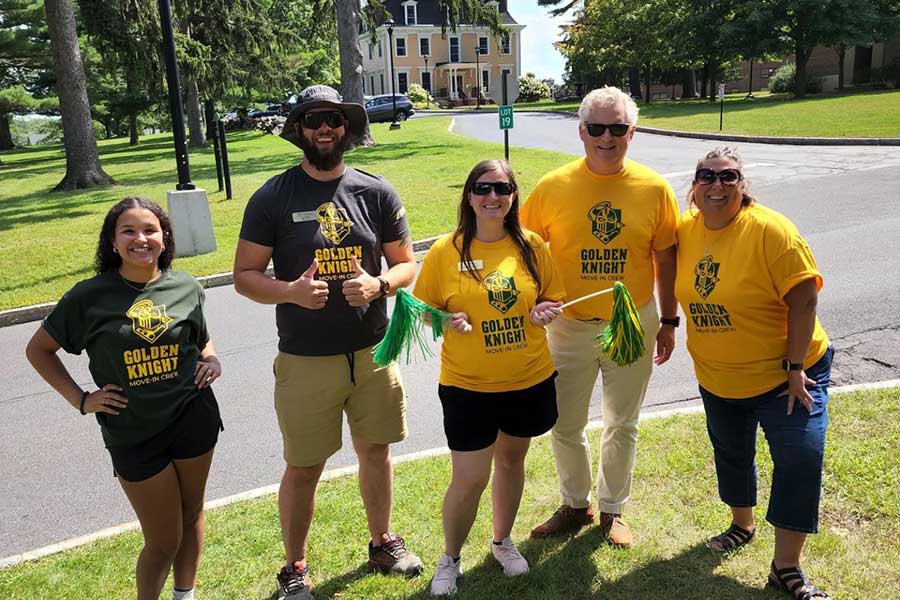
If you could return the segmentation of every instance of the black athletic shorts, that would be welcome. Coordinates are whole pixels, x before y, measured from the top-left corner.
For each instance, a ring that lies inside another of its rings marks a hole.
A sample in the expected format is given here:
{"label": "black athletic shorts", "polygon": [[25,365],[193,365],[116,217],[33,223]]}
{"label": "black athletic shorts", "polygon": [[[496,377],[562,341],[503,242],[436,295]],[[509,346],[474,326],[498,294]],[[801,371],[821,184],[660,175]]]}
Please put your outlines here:
{"label": "black athletic shorts", "polygon": [[475,451],[484,449],[495,443],[499,431],[514,437],[534,437],[544,434],[554,426],[558,417],[555,386],[556,371],[550,377],[531,387],[520,390],[504,392],[476,392],[452,386],[439,385],[439,395],[443,408],[444,428],[449,448],[456,451]]}
{"label": "black athletic shorts", "polygon": [[173,461],[198,457],[208,452],[216,445],[219,432],[224,429],[216,399],[210,387],[199,390],[198,395],[188,403],[185,409],[172,425],[147,440],[133,446],[120,446],[107,448],[112,458],[114,474],[129,482],[139,482],[150,478],[159,473]]}

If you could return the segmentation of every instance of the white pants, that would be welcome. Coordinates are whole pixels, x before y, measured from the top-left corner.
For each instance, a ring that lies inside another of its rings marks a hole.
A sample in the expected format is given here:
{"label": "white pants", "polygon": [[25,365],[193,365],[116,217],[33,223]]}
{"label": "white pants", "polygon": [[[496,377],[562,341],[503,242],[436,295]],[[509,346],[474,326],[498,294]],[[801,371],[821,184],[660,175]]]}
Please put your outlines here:
{"label": "white pants", "polygon": [[608,321],[579,321],[562,315],[548,326],[549,346],[558,374],[556,384],[559,418],[551,433],[563,503],[576,508],[588,507],[591,499],[592,464],[589,446],[585,432],[592,392],[598,373],[602,373],[602,417],[604,428],[602,432],[597,486],[598,506],[601,512],[620,514],[629,500],[637,443],[639,414],[652,370],[652,360],[659,323],[655,298],[638,309],[644,329],[645,354],[636,362],[626,367],[619,367],[601,352],[596,336],[606,327]]}

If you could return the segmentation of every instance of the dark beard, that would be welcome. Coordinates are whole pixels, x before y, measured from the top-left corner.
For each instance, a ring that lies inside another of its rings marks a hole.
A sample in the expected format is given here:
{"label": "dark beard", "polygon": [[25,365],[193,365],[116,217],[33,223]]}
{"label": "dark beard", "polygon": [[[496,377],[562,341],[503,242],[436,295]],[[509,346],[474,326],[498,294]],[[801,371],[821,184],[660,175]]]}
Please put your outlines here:
{"label": "dark beard", "polygon": [[302,130],[299,137],[300,146],[303,151],[306,158],[315,168],[321,171],[330,171],[342,163],[347,139],[347,135],[341,135],[334,144],[333,149],[329,152],[320,152],[314,141],[310,140]]}

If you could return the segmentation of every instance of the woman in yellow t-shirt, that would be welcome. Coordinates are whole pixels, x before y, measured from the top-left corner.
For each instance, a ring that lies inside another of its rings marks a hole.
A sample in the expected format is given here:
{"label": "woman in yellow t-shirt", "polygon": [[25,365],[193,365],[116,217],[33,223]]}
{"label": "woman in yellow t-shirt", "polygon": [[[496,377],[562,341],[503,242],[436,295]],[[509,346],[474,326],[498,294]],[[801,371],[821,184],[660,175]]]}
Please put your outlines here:
{"label": "woman in yellow t-shirt", "polygon": [[817,294],[823,282],[810,249],[793,224],[786,217],[757,203],[748,193],[740,156],[732,148],[720,147],[706,154],[698,163],[689,198],[691,205],[678,227],[676,295],[687,318],[688,349],[693,359],[714,453],[720,498],[731,508],[732,525],[706,543],[714,552],[731,551],[751,541],[755,535],[754,514],[757,486],[755,455],[757,426],[763,427],[774,465],[767,520],[775,526],[775,549],[768,583],[802,600],[824,599],[829,596],[808,582],[799,565],[807,534],[817,532],[827,414],[828,390],[833,351],[816,315]]}
{"label": "woman in yellow t-shirt", "polygon": [[549,431],[557,420],[555,372],[543,327],[560,314],[564,290],[545,243],[536,235],[520,227],[517,184],[507,161],[491,160],[476,164],[463,187],[457,231],[438,240],[426,254],[415,288],[415,295],[426,303],[451,313],[452,317],[442,345],[439,396],[442,402],[445,431],[451,451],[452,477],[442,505],[445,550],[439,560],[431,586],[432,595],[454,594],[461,571],[460,551],[475,519],[481,495],[486,486],[494,463],[492,497],[494,538],[491,549],[507,577],[528,573],[528,563],[509,538],[524,487],[524,462],[531,438]]}

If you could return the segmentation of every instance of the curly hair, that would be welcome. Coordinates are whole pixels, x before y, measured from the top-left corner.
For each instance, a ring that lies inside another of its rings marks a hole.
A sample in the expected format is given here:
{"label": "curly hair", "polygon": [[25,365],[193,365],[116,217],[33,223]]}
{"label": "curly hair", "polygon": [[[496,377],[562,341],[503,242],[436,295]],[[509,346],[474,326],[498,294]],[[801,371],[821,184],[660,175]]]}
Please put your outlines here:
{"label": "curly hair", "polygon": [[146,209],[155,215],[159,221],[163,236],[164,248],[158,259],[157,265],[162,270],[168,269],[171,265],[175,252],[175,245],[170,220],[161,207],[152,200],[142,197],[127,197],[110,208],[104,220],[99,236],[94,263],[94,270],[98,275],[119,268],[122,263],[121,256],[114,251],[113,241],[115,237],[115,232],[119,217],[128,209],[138,208]]}
{"label": "curly hair", "polygon": [[[496,159],[481,161],[473,167],[464,185],[458,212],[458,225],[453,235],[453,241],[460,254],[461,262],[470,267],[474,265],[471,253],[471,247],[476,234],[476,214],[469,201],[469,196],[475,184],[483,174],[496,170],[503,172],[513,187],[511,207],[504,220],[504,227],[518,248],[521,257],[538,290],[542,289],[536,253],[526,237],[519,221],[519,201],[518,188],[513,171],[506,160]],[[468,273],[477,280],[481,282],[481,276],[475,268],[467,268]]]}

